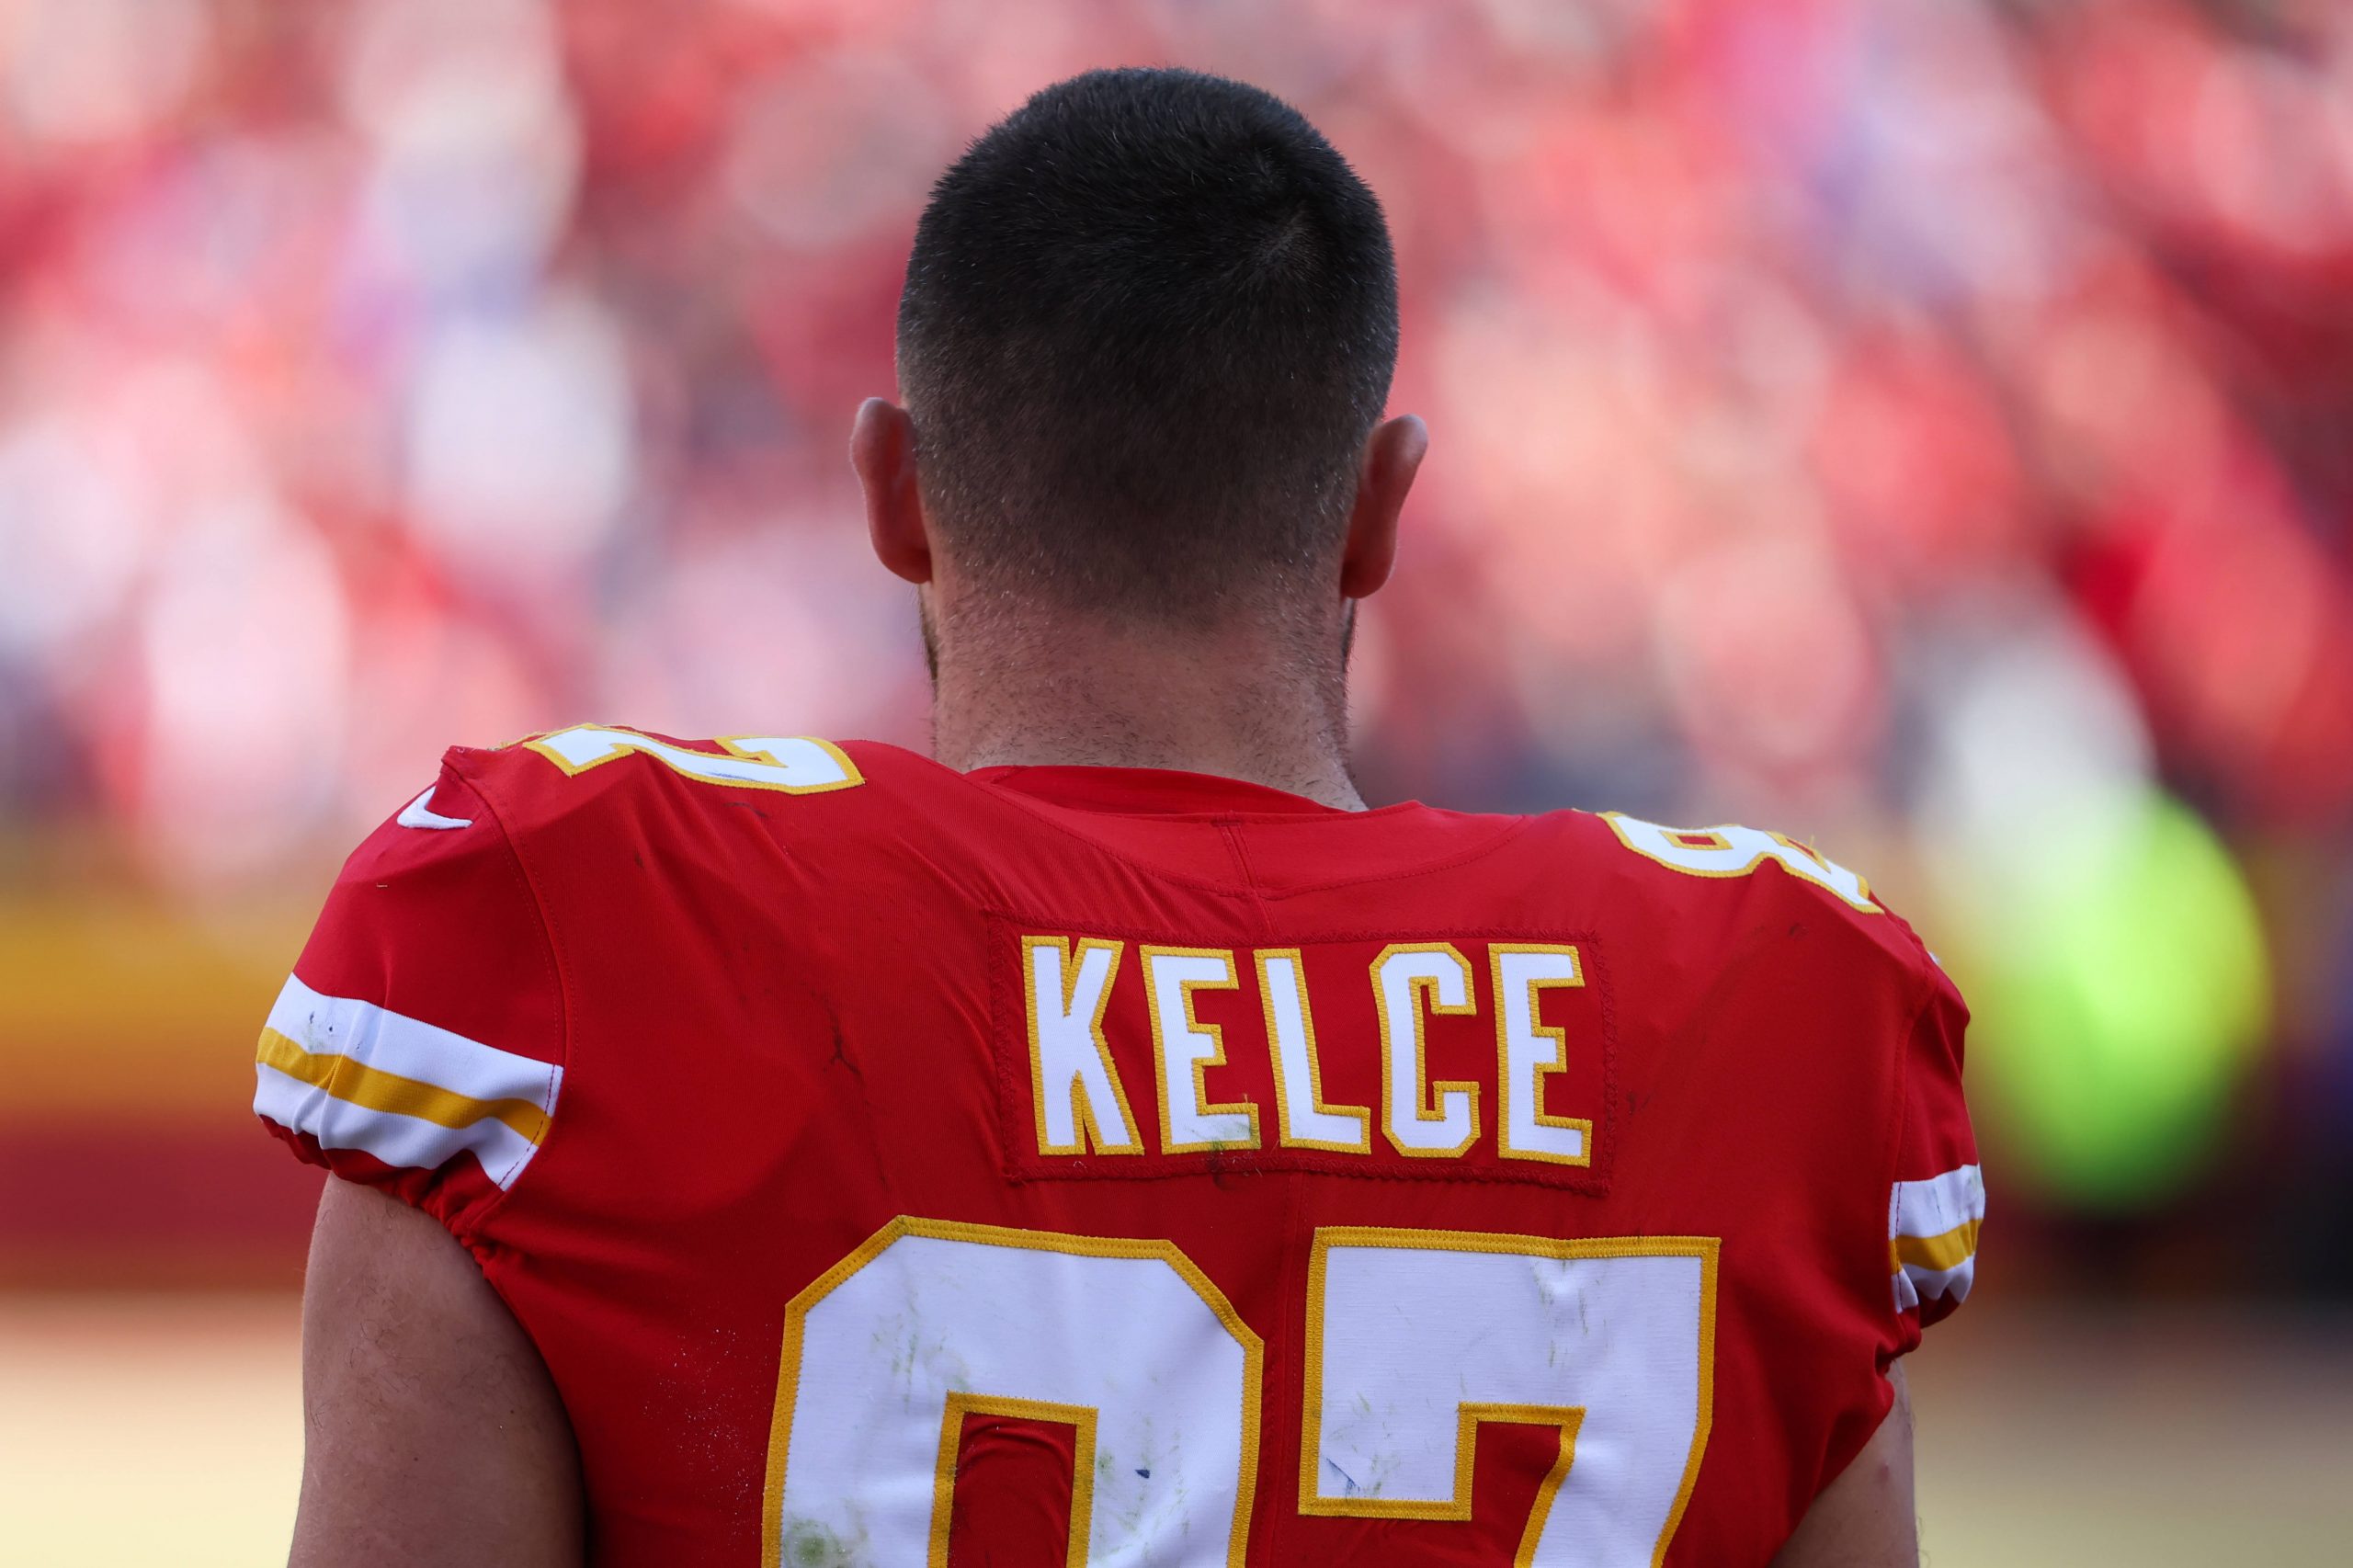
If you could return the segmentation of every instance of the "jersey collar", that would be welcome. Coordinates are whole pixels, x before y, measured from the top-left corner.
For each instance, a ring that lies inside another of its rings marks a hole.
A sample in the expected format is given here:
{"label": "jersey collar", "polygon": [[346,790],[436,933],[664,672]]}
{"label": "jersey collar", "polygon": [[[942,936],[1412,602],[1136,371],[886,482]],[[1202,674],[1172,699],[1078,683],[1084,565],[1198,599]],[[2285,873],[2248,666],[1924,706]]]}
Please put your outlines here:
{"label": "jersey collar", "polygon": [[1302,796],[1250,782],[1190,771],[1103,766],[1001,766],[978,768],[966,775],[972,780],[1066,808],[1110,813],[1164,815],[1253,815],[1345,817],[1367,814],[1341,810]]}

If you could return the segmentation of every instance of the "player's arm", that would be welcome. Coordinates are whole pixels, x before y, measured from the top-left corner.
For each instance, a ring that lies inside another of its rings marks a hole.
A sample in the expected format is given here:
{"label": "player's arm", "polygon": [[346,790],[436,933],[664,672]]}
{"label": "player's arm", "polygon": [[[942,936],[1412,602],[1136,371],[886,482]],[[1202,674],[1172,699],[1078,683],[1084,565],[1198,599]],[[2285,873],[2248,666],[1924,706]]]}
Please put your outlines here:
{"label": "player's arm", "polygon": [[1776,1558],[1773,1568],[1917,1568],[1918,1555],[1913,1463],[1912,1413],[1901,1362],[1890,1366],[1887,1375],[1894,1392],[1894,1402],[1873,1437],[1842,1473],[1817,1496],[1797,1529]]}
{"label": "player's arm", "polygon": [[298,1565],[578,1564],[583,1552],[582,1490],[572,1435],[542,1358],[474,1259],[527,1260],[540,1150],[563,1111],[567,1017],[558,954],[520,852],[475,774],[496,767],[490,755],[451,752],[435,783],[375,831],[347,861],[256,1045],[256,1113],[296,1157],[329,1171],[313,1238],[304,1310],[306,1454],[292,1560]]}
{"label": "player's arm", "polygon": [[583,1501],[577,1458],[564,1411],[539,1355],[463,1247],[432,1219],[383,1192],[332,1178],[324,1188],[310,1256],[302,1324],[306,1453],[290,1562],[294,1568],[431,1568],[495,1562],[514,1568],[578,1568],[584,1554]]}

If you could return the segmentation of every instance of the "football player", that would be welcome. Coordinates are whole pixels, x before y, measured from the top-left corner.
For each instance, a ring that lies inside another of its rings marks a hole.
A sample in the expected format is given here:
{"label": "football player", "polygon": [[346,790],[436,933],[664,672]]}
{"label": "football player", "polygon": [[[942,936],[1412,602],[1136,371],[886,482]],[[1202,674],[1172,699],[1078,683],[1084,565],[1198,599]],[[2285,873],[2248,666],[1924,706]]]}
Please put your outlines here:
{"label": "football player", "polygon": [[1960,1083],[1963,1003],[1906,925],[1854,873],[1779,835],[1574,812],[1507,817],[1360,801],[1346,763],[1344,670],[1352,608],[1388,577],[1425,427],[1383,413],[1399,331],[1392,254],[1376,199],[1299,113],[1251,86],[1175,70],[1121,70],[1053,85],[982,137],[938,182],[918,228],[897,327],[904,407],[870,400],[851,437],[874,553],[915,587],[938,690],[934,755],[791,733],[789,714],[719,740],[583,723],[495,749],[463,748],[350,858],[260,1038],[256,1110],[298,1155],[328,1168],[304,1305],[307,1453],[292,1555],[299,1564],[961,1565],[1533,1564],[1626,1568],[1913,1563],[1910,1426],[1899,1358],[1968,1291],[1984,1197]]}

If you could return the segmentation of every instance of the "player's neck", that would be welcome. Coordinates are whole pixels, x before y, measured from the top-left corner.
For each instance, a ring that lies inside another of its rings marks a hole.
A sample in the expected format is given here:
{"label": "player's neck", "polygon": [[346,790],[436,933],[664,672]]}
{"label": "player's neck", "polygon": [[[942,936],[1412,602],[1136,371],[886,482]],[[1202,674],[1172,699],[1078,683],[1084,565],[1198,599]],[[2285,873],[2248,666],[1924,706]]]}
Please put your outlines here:
{"label": "player's neck", "polygon": [[1279,636],[1229,630],[1215,636],[1144,634],[1058,623],[1007,636],[1001,629],[984,641],[950,637],[938,648],[933,755],[945,765],[966,771],[991,766],[1101,766],[1175,769],[1219,776],[1281,790],[1348,811],[1365,807],[1347,769],[1345,687],[1336,658],[1327,676],[1302,672]]}

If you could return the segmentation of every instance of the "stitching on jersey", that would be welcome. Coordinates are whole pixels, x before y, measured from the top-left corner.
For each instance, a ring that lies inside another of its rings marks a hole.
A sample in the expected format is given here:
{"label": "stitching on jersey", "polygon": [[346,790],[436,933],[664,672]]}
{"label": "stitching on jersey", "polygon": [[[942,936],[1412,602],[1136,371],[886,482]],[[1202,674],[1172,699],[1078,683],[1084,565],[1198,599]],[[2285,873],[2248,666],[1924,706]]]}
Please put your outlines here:
{"label": "stitching on jersey", "polygon": [[[1062,809],[1081,812],[1087,815],[1130,820],[1204,822],[1246,818],[1254,826],[1286,827],[1314,824],[1336,818],[1372,818],[1400,812],[1423,803],[1409,800],[1352,812],[1331,807],[1319,812],[1277,811],[1242,811],[1231,806],[1195,812],[1145,810],[1123,811],[1101,807],[1063,805]],[[1037,765],[1012,766],[999,778],[981,781],[944,767],[932,758],[920,759],[964,782],[972,783],[997,795],[1017,797],[1033,803],[1046,803],[1043,798],[1009,787],[1011,778],[1036,769]]]}
{"label": "stitching on jersey", "polygon": [[[551,913],[517,839],[508,826],[506,812],[493,798],[485,778],[469,773],[453,759],[445,763],[482,801],[506,848],[511,869],[534,913],[545,946],[548,971],[555,982],[559,1008],[558,1050],[564,1068],[574,1066],[573,1021],[576,1009],[572,979],[562,960],[561,949],[555,937]],[[502,1187],[464,1225],[458,1239],[479,1256],[490,1245],[482,1234],[519,1187],[519,1176],[512,1186]],[[561,1133],[553,1113],[554,1098],[551,1096],[549,1121],[536,1153],[542,1154]],[[548,1086],[553,1087],[555,1074],[551,1068]]]}
{"label": "stitching on jersey", "polygon": [[1273,922],[1235,824],[1229,820],[1217,824],[1250,894],[1263,931],[1270,935],[1273,930]]}
{"label": "stitching on jersey", "polygon": [[[1002,1171],[1012,1170],[1018,1136],[1027,1130],[1017,1118],[1024,1079],[1028,1078],[1026,1015],[1020,1022],[1025,1034],[1021,1078],[1017,1080],[1014,1054],[1006,1048],[1002,1036],[1011,1008],[1027,1005],[1012,998],[1013,977],[996,959],[1001,936],[1018,941],[1011,920],[982,910],[983,938],[982,962],[988,974],[990,1006],[985,1045],[996,1067],[999,1146],[996,1164]],[[1140,1140],[1141,1129],[1131,1129]],[[1026,950],[1019,955],[1026,962]]]}
{"label": "stitching on jersey", "polygon": [[[1290,1183],[1284,1191],[1279,1285],[1281,1301],[1304,1302],[1307,1299],[1309,1261],[1312,1254],[1314,1226],[1304,1221],[1302,1184]],[[1286,1311],[1280,1313],[1267,1349],[1271,1358],[1279,1349],[1280,1359],[1269,1363],[1296,1368],[1306,1366],[1306,1313]],[[1297,1551],[1278,1555],[1276,1549],[1285,1523],[1296,1515],[1290,1509],[1275,1507],[1257,1511],[1265,1524],[1254,1519],[1254,1536],[1263,1528],[1263,1538],[1251,1541],[1252,1555],[1262,1553],[1270,1561],[1298,1561]]]}
{"label": "stitching on jersey", "polygon": [[1023,812],[1054,832],[1145,875],[1174,885],[1228,897],[1247,897],[1247,892],[1228,884],[1161,869],[1080,832],[1054,817],[1040,804],[1012,790],[989,790],[990,797]]}
{"label": "stitching on jersey", "polygon": [[1370,874],[1360,877],[1337,879],[1267,893],[1263,896],[1279,902],[1320,892],[1402,881],[1460,868],[1502,849],[1536,823],[1540,819],[1523,814],[1490,841],[1457,856],[1397,871]]}
{"label": "stitching on jersey", "polygon": [[[1409,878],[1457,868],[1503,846],[1537,819],[1520,816],[1488,843],[1456,857],[1435,861],[1399,871],[1329,881],[1279,892],[1258,894],[1255,889],[1237,889],[1232,885],[1169,871],[1106,845],[1058,820],[1040,804],[1014,790],[988,790],[989,797],[1017,810],[1052,830],[1104,856],[1165,883],[1230,897],[1255,896],[1279,900],[1309,892]],[[1327,822],[1326,818],[1300,818],[1301,822]],[[1279,825],[1290,825],[1287,819]]]}

